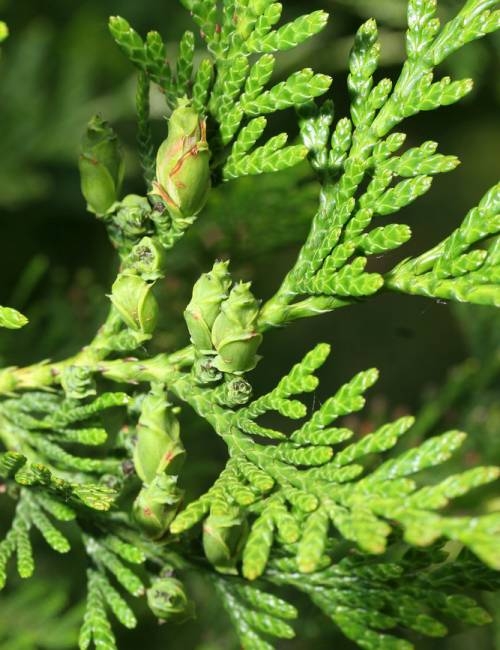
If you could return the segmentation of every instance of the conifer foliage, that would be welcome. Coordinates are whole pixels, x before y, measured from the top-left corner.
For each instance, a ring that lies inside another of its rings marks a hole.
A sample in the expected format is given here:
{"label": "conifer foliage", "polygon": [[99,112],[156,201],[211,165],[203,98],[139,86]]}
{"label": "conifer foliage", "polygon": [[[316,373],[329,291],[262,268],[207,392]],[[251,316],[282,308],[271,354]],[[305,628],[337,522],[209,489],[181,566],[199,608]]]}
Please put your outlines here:
{"label": "conifer foliage", "polygon": [[[287,23],[282,20],[283,5],[273,0],[181,0],[196,26],[180,38],[176,61],[167,60],[167,46],[158,31],[142,36],[122,16],[109,19],[110,34],[137,71],[138,152],[146,186],[145,196],[122,195],[123,161],[117,136],[101,117],[90,120],[79,162],[83,194],[90,212],[105,223],[122,265],[110,291],[109,314],[93,341],[70,359],[0,370],[0,495],[15,501],[14,515],[0,546],[0,587],[4,586],[16,564],[20,578],[29,578],[37,566],[31,538],[35,529],[56,553],[71,553],[69,537],[78,539],[88,557],[87,598],[79,635],[79,648],[115,649],[114,622],[132,629],[137,623],[132,601],[142,599],[159,620],[183,622],[194,614],[184,579],[189,570],[205,575],[226,609],[245,650],[273,649],[273,640],[293,638],[300,612],[281,595],[300,591],[361,649],[411,649],[408,631],[431,637],[445,636],[452,618],[475,626],[489,622],[489,615],[466,591],[500,587],[500,512],[467,514],[453,508],[453,500],[499,478],[498,467],[477,467],[452,475],[431,472],[459,452],[467,434],[450,430],[400,452],[396,446],[415,423],[409,415],[386,423],[363,436],[345,425],[345,416],[363,410],[366,394],[378,379],[377,369],[360,370],[311,411],[304,398],[318,388],[317,371],[328,361],[329,346],[320,342],[264,395],[252,382],[252,369],[267,362],[258,354],[265,332],[388,291],[500,306],[500,184],[490,189],[449,236],[421,255],[404,259],[385,274],[369,271],[369,257],[395,250],[412,238],[409,226],[386,219],[428,191],[436,175],[454,170],[459,161],[430,141],[405,149],[404,120],[413,115],[455,103],[472,90],[472,80],[441,77],[435,68],[456,50],[500,27],[500,10],[496,0],[467,0],[455,17],[441,26],[435,0],[408,0],[407,57],[396,80],[376,77],[380,46],[374,19],[359,26],[350,54],[348,84],[351,101],[349,115],[335,117],[329,76],[300,68],[278,83],[273,78],[276,57],[314,37],[327,23],[327,13],[316,10]],[[297,259],[273,296],[263,303],[250,286],[231,275],[229,262],[217,260],[195,283],[184,314],[191,345],[154,356],[145,351],[159,320],[154,284],[165,276],[165,257],[202,213],[209,194],[222,183],[288,169],[307,158],[319,182],[318,208]],[[178,413],[186,405],[227,445],[227,463],[210,488],[188,503],[183,494],[183,466],[187,461]],[[163,93],[169,133],[162,144],[153,141],[148,102],[152,84]],[[267,135],[267,115],[289,108],[296,109],[301,141],[289,143],[289,134]],[[0,326],[14,329],[27,325],[27,318],[10,307],[0,307]],[[0,22],[0,40],[8,35]]]}

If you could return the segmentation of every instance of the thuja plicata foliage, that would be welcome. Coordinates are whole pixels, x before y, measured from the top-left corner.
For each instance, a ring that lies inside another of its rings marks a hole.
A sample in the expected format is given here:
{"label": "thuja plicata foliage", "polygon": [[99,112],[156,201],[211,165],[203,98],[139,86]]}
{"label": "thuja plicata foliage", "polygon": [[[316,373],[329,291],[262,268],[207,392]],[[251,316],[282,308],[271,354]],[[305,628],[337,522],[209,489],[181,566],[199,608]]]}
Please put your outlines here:
{"label": "thuja plicata foliage", "polygon": [[[165,42],[156,30],[143,37],[121,16],[109,19],[110,34],[137,71],[138,150],[146,186],[144,195],[122,195],[123,161],[117,136],[101,116],[90,119],[79,159],[82,192],[89,211],[104,223],[120,260],[119,272],[109,291],[109,314],[93,340],[70,359],[0,370],[0,484],[4,498],[15,501],[14,515],[0,547],[0,587],[15,569],[23,579],[35,572],[31,530],[36,528],[56,553],[70,553],[70,544],[59,522],[73,521],[88,558],[86,604],[79,637],[79,648],[115,649],[114,624],[135,627],[134,599],[142,599],[158,620],[181,623],[196,611],[184,580],[190,571],[205,576],[227,611],[243,648],[263,650],[296,634],[297,608],[285,599],[300,591],[361,649],[412,649],[409,638],[445,636],[454,619],[473,625],[487,624],[491,617],[469,594],[500,587],[500,511],[466,513],[447,508],[452,500],[499,477],[497,467],[477,467],[449,476],[431,470],[458,452],[467,434],[452,429],[401,452],[393,449],[414,424],[412,416],[400,417],[361,437],[345,425],[344,416],[361,410],[379,371],[362,369],[311,411],[302,399],[318,387],[317,371],[328,361],[330,346],[320,342],[301,359],[291,358],[289,371],[265,394],[252,384],[252,369],[267,362],[258,353],[266,332],[392,291],[483,305],[500,305],[500,185],[490,188],[444,240],[415,257],[406,258],[384,274],[368,270],[370,257],[395,250],[411,238],[409,226],[387,219],[428,191],[436,174],[453,171],[459,161],[430,141],[405,149],[404,119],[459,101],[472,90],[472,80],[440,77],[435,68],[458,49],[500,27],[500,11],[496,0],[468,0],[449,22],[440,25],[435,0],[409,0],[405,61],[396,80],[376,77],[380,47],[374,19],[359,26],[349,57],[350,114],[335,116],[331,78],[305,67],[276,84],[272,80],[277,55],[314,37],[326,25],[328,14],[317,10],[287,23],[282,20],[282,5],[272,0],[181,0],[196,26],[179,40],[177,61],[167,60]],[[264,302],[232,274],[229,260],[215,260],[195,283],[183,314],[191,345],[154,356],[147,352],[159,318],[155,286],[164,276],[169,252],[202,214],[208,196],[222,184],[252,174],[258,193],[260,175],[288,169],[307,159],[319,182],[318,206],[296,260],[274,295]],[[188,503],[183,494],[183,468],[187,459],[178,414],[186,406],[206,423],[206,435],[219,436],[227,446],[227,463],[210,488]],[[267,135],[267,116],[287,108],[295,108],[301,139],[290,145],[287,133]],[[152,85],[165,97],[166,136],[162,144],[153,141],[148,103]],[[10,307],[0,308],[1,327],[22,328],[28,319]],[[121,427],[108,427],[107,410],[119,415]]]}

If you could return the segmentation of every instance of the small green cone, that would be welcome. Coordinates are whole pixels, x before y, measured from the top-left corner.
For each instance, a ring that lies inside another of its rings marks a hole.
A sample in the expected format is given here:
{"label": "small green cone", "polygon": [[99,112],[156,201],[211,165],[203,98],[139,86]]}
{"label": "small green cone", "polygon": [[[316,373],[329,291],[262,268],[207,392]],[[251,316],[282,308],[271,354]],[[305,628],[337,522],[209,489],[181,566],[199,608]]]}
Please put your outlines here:
{"label": "small green cone", "polygon": [[250,283],[240,283],[233,288],[227,300],[222,303],[221,311],[214,323],[212,330],[212,342],[218,353],[212,365],[224,372],[239,374],[251,370],[256,366],[258,359],[257,350],[262,340],[262,335],[256,331],[256,327],[259,310],[259,304],[250,290]]}
{"label": "small green cone", "polygon": [[148,605],[154,615],[163,621],[180,623],[184,622],[190,618],[194,617],[194,604],[188,597],[182,583],[177,579],[173,577],[160,577],[153,580],[151,587],[146,592]]}
{"label": "small green cone", "polygon": [[184,492],[177,487],[177,477],[163,474],[155,477],[151,484],[143,486],[133,504],[133,517],[138,526],[152,539],[159,539],[166,533],[180,506]]}
{"label": "small green cone", "polygon": [[245,404],[248,402],[252,394],[252,386],[247,380],[242,377],[236,376],[238,377],[233,377],[220,386],[220,388],[216,397],[216,401],[223,406],[227,406],[231,408]]}
{"label": "small green cone", "polygon": [[210,272],[202,275],[194,285],[191,300],[187,306],[184,315],[192,342],[199,351],[212,351],[211,329],[219,313],[222,302],[227,298],[229,289],[231,285],[231,279],[228,269],[229,261],[224,262],[216,262]]}
{"label": "small green cone", "polygon": [[210,188],[210,169],[209,164],[210,154],[206,138],[206,125],[187,99],[179,100],[179,106],[173,112],[168,122],[168,136],[158,150],[156,164],[156,180],[153,184],[154,188],[151,194],[160,196],[165,203],[172,217],[183,219],[197,215],[205,205]]}
{"label": "small green cone", "polygon": [[156,326],[158,315],[158,306],[155,298],[152,293],[152,284],[148,283],[137,275],[125,272],[118,275],[118,276],[112,287],[112,291],[110,298],[113,304],[128,327],[134,330],[148,335],[152,334]]}
{"label": "small green cone", "polygon": [[81,152],[79,160],[82,193],[86,200],[88,210],[100,216],[105,214],[118,199],[124,174],[124,166],[117,137],[112,128],[98,116],[94,116],[88,124],[86,133],[82,139]]}

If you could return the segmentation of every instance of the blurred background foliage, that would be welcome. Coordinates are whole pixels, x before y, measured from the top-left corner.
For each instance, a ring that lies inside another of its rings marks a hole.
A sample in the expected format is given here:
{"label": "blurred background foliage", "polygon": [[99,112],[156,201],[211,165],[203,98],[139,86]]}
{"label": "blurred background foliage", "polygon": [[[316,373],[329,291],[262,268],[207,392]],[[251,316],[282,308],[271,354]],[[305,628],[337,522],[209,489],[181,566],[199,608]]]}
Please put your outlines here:
{"label": "blurred background foliage", "polygon": [[[30,325],[19,332],[0,333],[0,365],[22,365],[45,358],[61,358],[78,350],[92,335],[106,311],[109,287],[116,270],[116,260],[102,225],[85,212],[76,163],[80,137],[89,118],[97,112],[114,125],[124,145],[127,166],[126,191],[144,193],[135,146],[134,101],[135,73],[107,35],[107,17],[122,14],[141,33],[156,28],[171,43],[172,53],[183,29],[191,27],[189,16],[174,0],[159,3],[154,0],[44,0],[0,0],[0,16],[11,28],[0,63],[0,218],[1,229],[0,302],[20,309],[30,317]],[[384,295],[344,310],[267,335],[263,348],[264,360],[253,373],[255,385],[263,391],[320,339],[332,343],[335,356],[323,376],[322,391],[311,397],[317,401],[362,367],[378,366],[382,374],[366,411],[356,424],[360,434],[389,415],[420,410],[420,423],[411,435],[414,442],[445,428],[462,427],[471,434],[463,464],[500,463],[500,317],[493,309],[460,307],[413,297]],[[172,254],[167,278],[158,291],[162,306],[162,326],[154,346],[167,351],[187,341],[182,315],[194,279],[220,256],[231,257],[234,276],[253,281],[257,295],[268,298],[293,259],[314,210],[317,187],[306,165],[295,170],[254,180],[246,178],[213,191],[207,210]],[[476,79],[475,93],[460,105],[410,120],[407,147],[431,138],[440,142],[440,151],[459,155],[463,163],[454,173],[438,179],[430,192],[401,215],[415,233],[402,255],[424,250],[447,233],[500,175],[500,39],[498,35],[473,44],[453,56],[442,73]],[[47,553],[35,580],[0,595],[0,649],[17,650],[75,648],[84,565],[77,553],[62,561]],[[331,22],[320,36],[280,60],[277,78],[299,65],[332,74],[337,116],[347,114],[346,63],[354,32],[364,18],[375,15],[381,27],[381,75],[395,77],[404,56],[405,0],[285,0],[285,18],[318,8],[332,10]],[[194,576],[191,587],[198,601],[197,622],[181,627],[160,627],[146,613],[137,631],[124,633],[120,647],[125,650],[141,644],[149,650],[183,647],[195,650],[231,650],[237,646],[226,617],[207,586]],[[182,415],[189,458],[185,478],[190,495],[198,494],[221,470],[225,447],[187,412]],[[289,649],[352,648],[307,603],[303,603],[300,639],[284,644]],[[446,641],[424,642],[429,650],[500,649],[500,617],[489,629],[457,632]],[[152,97],[154,129],[159,144],[165,132],[163,99],[159,94]],[[293,112],[283,112],[274,127],[296,134]],[[439,0],[443,19],[452,14],[461,0]],[[486,491],[483,508],[500,509],[500,498]],[[0,532],[9,506],[0,499]],[[490,601],[491,609],[500,611],[499,599]],[[383,261],[389,268],[398,258]]]}

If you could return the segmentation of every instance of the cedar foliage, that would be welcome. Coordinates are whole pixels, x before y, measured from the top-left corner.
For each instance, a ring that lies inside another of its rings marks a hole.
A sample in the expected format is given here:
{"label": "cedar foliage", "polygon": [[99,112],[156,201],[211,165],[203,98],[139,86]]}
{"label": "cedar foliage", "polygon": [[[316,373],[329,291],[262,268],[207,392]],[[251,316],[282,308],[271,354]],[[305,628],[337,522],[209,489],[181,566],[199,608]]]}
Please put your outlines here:
{"label": "cedar foliage", "polygon": [[[265,332],[391,291],[494,307],[500,304],[500,185],[490,188],[450,235],[429,250],[401,262],[384,274],[370,270],[370,259],[403,246],[413,234],[407,225],[386,220],[427,192],[437,174],[453,171],[459,160],[441,152],[432,140],[404,150],[403,122],[411,116],[457,102],[471,91],[472,80],[441,77],[435,68],[458,49],[500,27],[500,11],[496,0],[468,0],[453,18],[441,26],[435,0],[409,0],[405,61],[397,80],[375,79],[380,50],[376,20],[370,19],[358,28],[349,59],[350,114],[335,118],[330,77],[305,67],[276,84],[272,79],[276,56],[314,37],[327,24],[326,12],[315,11],[284,24],[281,4],[272,0],[182,0],[201,36],[188,31],[180,38],[176,63],[167,61],[166,46],[158,31],[142,36],[122,17],[110,18],[110,35],[137,70],[138,155],[144,172],[145,196],[122,196],[123,163],[116,135],[100,117],[90,121],[80,157],[82,188],[89,210],[105,223],[120,260],[120,271],[111,288],[109,314],[92,342],[68,359],[0,370],[0,478],[4,493],[15,502],[14,516],[0,547],[0,587],[4,586],[15,562],[20,578],[29,578],[36,569],[31,534],[34,528],[57,554],[71,551],[64,523],[72,521],[88,558],[86,605],[80,628],[79,648],[116,648],[112,617],[129,629],[137,624],[132,600],[143,598],[158,619],[182,622],[193,614],[182,576],[191,571],[206,576],[227,610],[243,648],[260,650],[274,647],[273,641],[294,637],[298,610],[279,594],[301,591],[348,637],[364,649],[411,649],[406,630],[430,637],[446,636],[450,618],[475,626],[489,622],[489,615],[468,591],[498,589],[500,514],[496,511],[465,514],[450,502],[498,478],[497,467],[478,467],[429,480],[430,472],[457,454],[467,434],[450,430],[400,452],[395,445],[420,422],[408,416],[387,422],[362,437],[345,424],[345,416],[360,411],[379,373],[375,368],[360,371],[311,412],[303,398],[318,387],[317,371],[328,361],[329,345],[319,343],[264,395],[252,383],[251,370],[264,360],[257,354]],[[165,275],[165,257],[202,213],[208,193],[237,179],[291,169],[307,158],[320,184],[318,207],[296,260],[274,295],[262,304],[249,285],[231,277],[228,261],[217,261],[195,284],[184,315],[192,344],[157,356],[148,352],[159,312],[153,288]],[[182,464],[187,461],[177,412],[186,404],[228,448],[227,464],[209,489],[187,504],[183,497]],[[151,132],[149,98],[153,83],[164,94],[169,136],[159,149]],[[296,109],[301,141],[290,144],[288,134],[267,135],[267,116],[288,108]],[[0,326],[13,329],[25,326],[28,319],[11,307],[0,307]],[[112,408],[119,416],[121,427],[110,427],[105,415]]]}

